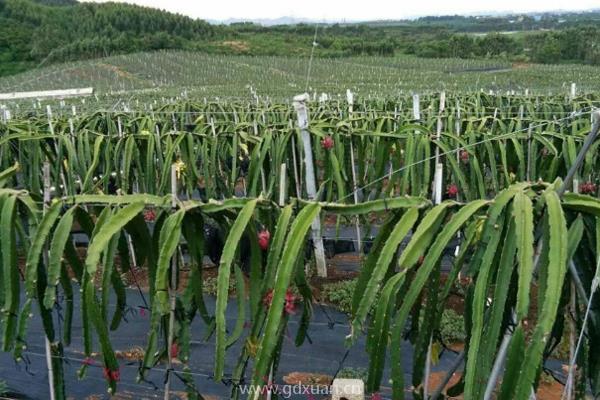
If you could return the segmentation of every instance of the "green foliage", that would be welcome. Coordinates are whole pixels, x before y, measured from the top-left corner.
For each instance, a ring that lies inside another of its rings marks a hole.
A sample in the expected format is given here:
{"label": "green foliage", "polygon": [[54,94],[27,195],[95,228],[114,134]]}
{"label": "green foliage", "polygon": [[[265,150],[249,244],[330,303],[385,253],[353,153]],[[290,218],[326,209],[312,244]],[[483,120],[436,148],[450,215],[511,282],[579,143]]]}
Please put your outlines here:
{"label": "green foliage", "polygon": [[351,280],[344,280],[337,282],[324,284],[321,294],[324,300],[339,310],[349,315],[352,311],[352,298],[357,282],[356,278]]}
{"label": "green foliage", "polygon": [[337,374],[336,378],[345,379],[359,379],[365,381],[367,380],[367,369],[365,368],[344,367]]}
{"label": "green foliage", "polygon": [[0,7],[0,58],[1,64],[0,75],[17,72],[35,64],[95,57],[146,50],[173,48],[195,48],[195,41],[205,41],[216,34],[216,29],[203,21],[168,13],[155,9],[116,3],[107,4],[79,3],[71,1],[57,1],[5,0]]}
{"label": "green foliage", "polygon": [[[305,83],[305,59],[293,55],[303,56],[307,48],[302,44],[288,43],[293,50],[283,52],[291,57],[257,56],[250,41],[249,50],[241,55],[232,55],[228,49],[216,51],[167,50],[112,56],[99,59],[46,65],[16,76],[0,77],[0,92],[59,89],[81,87],[93,87],[98,96],[86,99],[84,104],[78,99],[66,99],[63,113],[73,103],[79,112],[111,109],[119,99],[123,90],[132,91],[125,101],[118,102],[117,110],[140,110],[156,99],[163,106],[162,97],[181,98],[182,91],[188,94],[184,97],[199,106],[205,99],[220,98],[220,106],[210,105],[214,112],[219,106],[230,112],[229,105],[248,95],[248,82],[262,101],[266,99],[289,103],[290,92],[280,90],[283,86],[301,88]],[[448,94],[456,92],[473,95],[471,99],[462,104],[476,104],[475,95],[481,89],[486,93],[506,94],[513,90],[522,94],[527,88],[530,95],[565,94],[569,87],[564,85],[565,76],[577,75],[568,81],[577,82],[578,93],[596,93],[600,87],[598,80],[599,68],[594,66],[565,64],[550,66],[538,64],[514,64],[508,59],[424,58],[398,54],[393,57],[369,56],[349,56],[342,62],[338,59],[326,57],[315,57],[311,79],[312,94],[327,93],[330,99],[343,98],[348,88],[360,94],[360,98],[355,98],[355,111],[363,111],[361,102],[369,97],[382,106],[374,109],[382,110],[384,99],[387,103],[386,111],[393,113],[395,108],[402,114],[409,107],[400,107],[409,92],[432,93],[445,88]],[[539,102],[535,107],[535,113],[546,112],[550,102]],[[20,102],[23,111],[31,111],[32,103],[28,100]],[[107,121],[96,126],[116,126],[115,121]],[[503,104],[486,104],[504,109],[508,105],[505,99]],[[42,102],[52,105],[56,113],[59,101]],[[337,85],[331,85],[331,75],[338,76]],[[218,132],[222,127],[218,122],[222,117],[214,116]],[[513,116],[518,115],[518,104],[514,103]],[[197,65],[203,65],[202,74],[197,73]],[[13,116],[17,111],[8,104]],[[405,78],[397,81],[399,72]],[[524,56],[519,56],[520,61],[528,61]],[[430,103],[425,101],[422,106],[427,108]],[[488,118],[494,110],[488,108]],[[214,49],[224,47],[215,43]],[[489,101],[482,99],[481,107]],[[337,154],[339,163],[344,163]]]}
{"label": "green foliage", "polygon": [[[13,74],[46,64],[163,49],[197,50],[213,54],[222,54],[306,56],[310,55],[314,27],[306,24],[267,27],[250,23],[236,23],[229,25],[212,25],[207,22],[150,8],[117,3],[99,4],[77,2],[73,0],[4,0],[0,5],[0,76]],[[534,61],[544,63],[571,62],[597,64],[600,31],[597,27],[598,13],[557,16],[558,21],[546,16],[541,22],[526,16],[514,17],[480,18],[456,17],[409,21],[347,25],[322,25],[315,54],[319,57],[377,56],[392,56],[397,53],[415,54],[422,57],[445,58],[487,58]],[[496,33],[504,31],[523,31],[518,34]],[[483,32],[487,34],[473,36],[473,32]],[[553,31],[540,31],[552,27]]]}
{"label": "green foliage", "polygon": [[460,342],[464,342],[467,337],[467,334],[465,330],[465,326],[464,317],[451,309],[444,309],[441,318],[439,332],[442,340],[445,344]]}
{"label": "green foliage", "polygon": [[[54,134],[48,134],[47,117],[20,116],[2,124],[0,188],[0,300],[2,307],[2,348],[20,359],[17,347],[26,337],[27,317],[36,302],[47,338],[52,342],[58,389],[64,393],[61,351],[70,341],[72,317],[56,320],[52,314],[56,288],[70,302],[79,294],[85,357],[101,350],[104,366],[113,371],[119,367],[109,330],[117,327],[127,298],[115,261],[118,252],[121,272],[134,265],[133,255],[150,278],[151,321],[140,379],[171,351],[160,338],[169,317],[177,320],[173,332],[187,364],[194,316],[201,315],[208,336],[216,333],[215,377],[230,374],[232,352],[240,351],[231,375],[234,380],[251,375],[254,384],[260,384],[272,365],[276,368],[290,315],[298,304],[288,291],[296,284],[303,300],[296,345],[304,342],[312,313],[312,293],[304,272],[308,233],[315,218],[331,215],[340,220],[353,217],[382,223],[356,280],[326,284],[322,298],[351,315],[350,345],[366,334],[369,390],[378,390],[386,363],[390,361],[394,396],[401,399],[405,395],[403,355],[408,322],[415,353],[411,376],[413,388],[421,387],[428,344],[439,334],[446,341],[464,340],[467,350],[464,373],[465,398],[480,398],[497,355],[501,336],[513,333],[499,397],[527,399],[540,377],[540,368],[558,339],[567,295],[574,295],[579,305],[585,304],[580,291],[568,293],[572,283],[591,287],[600,246],[600,203],[587,183],[587,195],[571,193],[559,197],[560,178],[570,166],[590,125],[587,113],[562,124],[553,120],[555,115],[595,104],[597,97],[590,95],[566,102],[564,97],[545,97],[496,96],[481,94],[448,96],[446,114],[437,114],[438,95],[422,96],[425,111],[419,125],[412,122],[411,109],[399,111],[395,119],[377,113],[399,104],[388,100],[374,100],[355,105],[366,112],[349,117],[344,103],[332,102],[315,107],[310,131],[315,141],[326,135],[335,139],[332,149],[313,146],[319,184],[325,187],[333,176],[337,188],[324,195],[332,202],[297,200],[290,191],[284,206],[275,203],[281,162],[292,162],[296,130],[288,126],[291,110],[283,104],[256,104],[256,111],[230,103],[174,103],[152,113],[117,114],[100,112],[77,117],[78,135],[70,136],[68,119],[54,118]],[[450,196],[434,207],[429,200],[433,150],[444,151],[444,181],[460,183],[459,198]],[[218,225],[223,245],[216,281],[202,282],[202,259],[213,244],[204,231],[208,224]],[[51,163],[51,182],[61,182],[49,207],[40,203],[40,161],[67,160]],[[466,286],[464,320],[444,307],[461,270]],[[351,158],[365,160],[359,166],[360,185],[370,189],[357,205],[344,194],[353,192]],[[599,160],[596,146],[584,160],[579,178],[598,182]],[[90,239],[84,263],[68,238],[76,222]],[[598,393],[600,367],[592,357],[586,370],[578,378]],[[190,261],[189,286],[174,289],[180,283],[174,270],[187,255]],[[216,291],[217,307],[211,316],[203,302],[202,285]],[[26,254],[25,285],[20,285],[16,246]],[[249,302],[245,293],[246,280],[240,267],[250,248]],[[246,176],[247,187],[255,196],[235,196],[238,176]],[[442,269],[456,243],[461,247],[449,273],[443,278]],[[179,176],[175,199],[167,188],[172,164]],[[599,336],[592,323],[583,345],[593,350]],[[108,320],[107,301],[114,290],[118,306],[112,321]],[[226,310],[236,300],[238,311],[235,324],[228,324]],[[428,136],[439,119],[446,123],[437,141]],[[270,231],[268,243],[258,244],[258,230]],[[516,329],[507,331],[508,316],[516,315]],[[117,389],[115,378],[106,380],[111,392]],[[172,115],[195,116],[194,124]],[[73,290],[68,271],[83,291]],[[514,117],[520,108],[528,109],[529,116]],[[125,163],[129,172],[109,175],[107,171],[119,171]],[[405,173],[387,175],[388,165]],[[239,165],[251,154],[247,171]],[[579,280],[571,280],[570,261]],[[461,126],[461,136],[455,135],[455,121]],[[592,309],[591,321],[598,321],[597,310]],[[230,298],[232,281],[238,297]],[[219,127],[206,122],[213,116]],[[120,136],[115,123],[126,129]]]}
{"label": "green foliage", "polygon": [[[209,295],[216,297],[217,293],[217,287],[218,281],[217,277],[207,277],[202,280],[203,288],[203,292]],[[229,283],[229,292],[230,296],[235,294],[235,281],[231,280]]]}

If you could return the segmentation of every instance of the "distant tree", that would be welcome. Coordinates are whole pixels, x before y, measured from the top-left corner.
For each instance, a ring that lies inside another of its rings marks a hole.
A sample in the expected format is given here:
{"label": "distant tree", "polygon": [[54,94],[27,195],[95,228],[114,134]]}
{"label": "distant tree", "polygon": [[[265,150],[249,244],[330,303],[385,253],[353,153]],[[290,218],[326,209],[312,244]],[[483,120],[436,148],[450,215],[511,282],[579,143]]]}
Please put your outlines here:
{"label": "distant tree", "polygon": [[473,56],[476,51],[475,41],[472,36],[461,34],[457,34],[451,36],[448,44],[451,57],[464,58],[468,58]]}
{"label": "distant tree", "polygon": [[[79,3],[74,0],[0,0],[0,75],[18,72],[41,63],[61,62],[117,54],[163,49],[188,49],[222,54],[277,55],[309,55],[315,28],[314,24],[281,25],[269,27],[251,23],[236,23],[229,25],[212,25],[204,21],[151,8],[119,3]],[[521,15],[484,17],[446,16],[421,18],[414,21],[379,21],[371,23],[319,25],[319,43],[315,55],[325,57],[339,57],[355,55],[376,55],[391,56],[399,52],[427,57],[493,58],[542,62],[570,62],[598,64],[598,44],[600,40],[600,12],[544,15],[540,20]],[[238,41],[248,44],[242,47],[223,45],[228,41]],[[491,33],[520,30],[537,30],[517,34]],[[540,33],[541,27],[549,30]]]}
{"label": "distant tree", "polygon": [[596,41],[589,44],[585,53],[584,60],[586,63],[596,65],[600,65],[600,40],[595,39],[597,40]]}
{"label": "distant tree", "polygon": [[555,37],[551,35],[547,35],[541,46],[534,49],[533,56],[534,60],[543,63],[556,63],[560,61],[561,54],[561,50],[559,40]]}
{"label": "distant tree", "polygon": [[520,46],[515,39],[506,34],[495,33],[484,36],[478,40],[478,42],[480,49],[480,54],[485,54],[491,56],[498,56],[502,54],[516,54]]}

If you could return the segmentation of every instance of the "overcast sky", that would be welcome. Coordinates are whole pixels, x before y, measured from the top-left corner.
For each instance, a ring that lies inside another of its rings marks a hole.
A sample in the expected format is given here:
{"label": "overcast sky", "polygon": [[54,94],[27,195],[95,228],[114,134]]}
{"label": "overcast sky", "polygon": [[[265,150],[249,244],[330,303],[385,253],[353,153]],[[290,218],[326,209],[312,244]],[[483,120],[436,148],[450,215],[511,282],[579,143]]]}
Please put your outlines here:
{"label": "overcast sky", "polygon": [[[164,9],[197,18],[218,20],[233,19],[269,19],[283,17],[309,18],[319,20],[356,20],[397,19],[428,15],[443,15],[504,12],[524,12],[554,10],[583,10],[600,7],[600,0],[476,0],[360,0],[299,0],[295,1],[285,0],[128,0],[124,2]],[[104,2],[108,0],[81,0],[87,1]]]}

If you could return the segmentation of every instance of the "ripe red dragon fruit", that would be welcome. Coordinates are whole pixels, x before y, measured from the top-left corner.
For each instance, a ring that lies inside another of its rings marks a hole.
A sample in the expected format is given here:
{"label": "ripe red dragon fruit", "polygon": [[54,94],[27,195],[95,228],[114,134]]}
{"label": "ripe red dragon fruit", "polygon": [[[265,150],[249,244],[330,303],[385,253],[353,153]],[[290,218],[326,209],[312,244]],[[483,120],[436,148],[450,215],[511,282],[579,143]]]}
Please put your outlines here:
{"label": "ripe red dragon fruit", "polygon": [[447,186],[446,194],[450,197],[456,197],[458,193],[458,189],[457,185],[453,183]]}
{"label": "ripe red dragon fruit", "polygon": [[583,194],[593,194],[596,192],[597,188],[597,187],[594,183],[590,182],[587,182],[580,184],[579,191]]}
{"label": "ripe red dragon fruit", "polygon": [[94,365],[94,360],[90,357],[86,357],[82,362],[83,365],[90,366]]}
{"label": "ripe red dragon fruit", "polygon": [[332,149],[334,145],[334,141],[332,137],[331,136],[327,136],[321,140],[321,145],[323,149],[328,150]]}
{"label": "ripe red dragon fruit", "polygon": [[178,345],[175,341],[173,344],[172,342],[170,353],[171,351],[171,357],[172,359],[176,359],[178,357],[179,349]]}
{"label": "ripe red dragon fruit", "polygon": [[120,372],[117,368],[117,370],[111,370],[107,367],[103,367],[103,377],[107,380],[114,382],[116,382],[120,381]]}
{"label": "ripe red dragon fruit", "polygon": [[[294,314],[296,310],[296,304],[297,298],[291,289],[287,289],[284,301],[285,301],[284,306],[284,314]],[[273,289],[269,289],[262,299],[263,305],[266,309],[270,307],[272,303],[274,291]]]}
{"label": "ripe red dragon fruit", "polygon": [[294,314],[296,309],[296,304],[295,306],[296,298],[296,297],[290,289],[288,289],[286,293],[285,300],[285,313],[290,314]]}
{"label": "ripe red dragon fruit", "polygon": [[465,150],[461,150],[460,153],[460,160],[464,163],[468,163],[469,159],[469,153]]}
{"label": "ripe red dragon fruit", "polygon": [[268,308],[271,305],[273,297],[273,289],[269,289],[265,295],[264,296],[262,301],[264,306],[264,307]]}
{"label": "ripe red dragon fruit", "polygon": [[268,250],[270,239],[270,233],[268,230],[264,229],[258,233],[258,243],[260,248],[264,251]]}
{"label": "ripe red dragon fruit", "polygon": [[120,380],[120,372],[118,369],[116,370],[111,371],[111,380],[115,382],[119,382]]}
{"label": "ripe red dragon fruit", "polygon": [[156,217],[156,214],[154,210],[149,209],[144,211],[143,215],[146,222],[151,222],[155,221]]}

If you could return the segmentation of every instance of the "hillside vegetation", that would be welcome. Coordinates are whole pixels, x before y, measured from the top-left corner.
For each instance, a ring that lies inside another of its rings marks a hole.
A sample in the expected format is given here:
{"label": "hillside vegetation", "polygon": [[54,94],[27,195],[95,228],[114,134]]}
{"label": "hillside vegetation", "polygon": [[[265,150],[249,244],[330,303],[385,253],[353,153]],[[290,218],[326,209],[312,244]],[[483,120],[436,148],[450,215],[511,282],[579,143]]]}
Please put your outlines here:
{"label": "hillside vegetation", "polygon": [[[1,0],[0,5],[0,76],[13,74],[49,64],[163,49],[187,50],[213,54],[288,56],[309,56],[316,26],[305,24],[266,27],[251,23],[236,23],[229,25],[214,25],[207,22],[151,8],[115,3],[79,3],[74,0]],[[366,55],[371,56],[392,56],[396,54],[408,54],[433,58],[476,58],[523,62],[600,64],[600,11],[582,14],[546,15],[537,20],[527,16],[511,17],[426,17],[414,21],[374,22],[368,23],[319,25],[316,56],[334,58]],[[510,30],[518,33],[499,32]]]}
{"label": "hillside vegetation", "polygon": [[104,4],[76,3],[71,1],[59,0],[44,1],[44,3],[59,4],[54,6],[26,0],[7,0],[0,3],[0,73],[7,74],[42,64],[59,61],[72,60],[145,50],[173,48],[192,48],[195,41],[206,40],[215,35],[215,28],[205,22],[153,9],[123,4]]}

